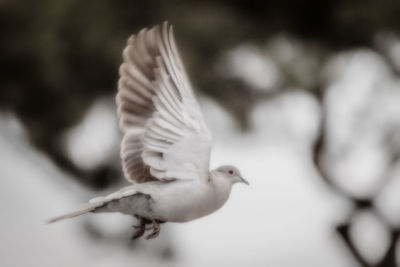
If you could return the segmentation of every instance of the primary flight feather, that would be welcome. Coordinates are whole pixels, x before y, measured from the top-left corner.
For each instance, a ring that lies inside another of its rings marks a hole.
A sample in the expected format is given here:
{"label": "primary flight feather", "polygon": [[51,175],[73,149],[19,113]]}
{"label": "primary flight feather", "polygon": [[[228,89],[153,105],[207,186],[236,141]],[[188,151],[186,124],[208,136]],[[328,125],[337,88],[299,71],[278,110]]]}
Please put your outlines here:
{"label": "primary flight feather", "polygon": [[124,135],[121,145],[121,156],[124,175],[133,184],[107,196],[94,198],[74,212],[49,220],[53,222],[81,215],[88,212],[119,212],[135,216],[140,221],[133,238],[138,238],[146,232],[146,224],[152,223],[153,229],[146,239],[155,238],[159,234],[161,222],[186,222],[209,214],[220,208],[228,199],[233,184],[237,182],[247,183],[241,176],[237,168],[233,166],[222,166],[210,172],[209,166],[212,138],[211,134],[205,122],[179,55],[173,34],[173,28],[165,22],[161,27],[155,26],[149,30],[143,29],[135,36],[130,37],[124,50],[116,99],[120,121],[120,127]]}

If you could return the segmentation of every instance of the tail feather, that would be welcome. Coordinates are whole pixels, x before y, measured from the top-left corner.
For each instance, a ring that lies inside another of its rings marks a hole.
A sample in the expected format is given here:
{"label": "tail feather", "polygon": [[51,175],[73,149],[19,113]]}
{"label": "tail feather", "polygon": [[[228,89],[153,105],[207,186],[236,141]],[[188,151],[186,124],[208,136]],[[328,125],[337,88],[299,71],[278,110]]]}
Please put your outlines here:
{"label": "tail feather", "polygon": [[82,215],[89,212],[94,211],[99,208],[114,200],[117,200],[125,197],[129,197],[136,194],[137,190],[131,186],[129,186],[119,190],[118,192],[115,192],[105,197],[97,197],[90,200],[89,203],[84,204],[76,209],[75,211],[64,215],[53,218],[47,221],[47,223],[52,223],[57,222],[61,220],[72,218]]}
{"label": "tail feather", "polygon": [[48,223],[52,223],[57,222],[62,220],[76,217],[92,211],[98,207],[99,206],[98,203],[87,203],[78,208],[73,212],[56,217],[51,219],[46,222]]}

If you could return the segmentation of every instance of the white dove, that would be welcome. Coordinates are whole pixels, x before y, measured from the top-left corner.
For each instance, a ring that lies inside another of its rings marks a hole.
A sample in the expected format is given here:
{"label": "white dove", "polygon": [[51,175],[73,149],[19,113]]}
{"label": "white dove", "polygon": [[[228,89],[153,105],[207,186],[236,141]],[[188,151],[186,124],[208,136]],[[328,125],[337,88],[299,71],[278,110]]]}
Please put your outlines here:
{"label": "white dove", "polygon": [[[116,99],[121,128],[124,134],[121,146],[122,165],[125,177],[133,184],[105,197],[96,197],[72,213],[51,219],[49,222],[55,222],[63,219],[75,217],[90,212],[119,212],[137,217],[139,221],[132,239],[140,237],[148,230],[153,231],[145,238],[149,239],[157,237],[160,231],[160,222],[187,222],[212,213],[222,207],[229,197],[233,184],[240,182],[248,184],[235,166],[225,166],[209,171],[209,162],[212,138],[204,120],[178,53],[174,39],[172,26],[165,22],[161,27],[156,26],[148,30],[142,29],[137,36],[131,36],[123,53],[123,63],[120,68],[120,76]],[[151,228],[146,230],[146,224],[152,224]]]}

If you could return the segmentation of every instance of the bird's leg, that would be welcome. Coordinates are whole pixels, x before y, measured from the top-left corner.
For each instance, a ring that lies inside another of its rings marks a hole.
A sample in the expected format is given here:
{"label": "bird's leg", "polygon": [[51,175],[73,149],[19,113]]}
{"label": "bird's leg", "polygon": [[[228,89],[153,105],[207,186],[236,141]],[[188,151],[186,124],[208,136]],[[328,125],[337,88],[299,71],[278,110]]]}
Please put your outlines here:
{"label": "bird's leg", "polygon": [[156,221],[158,220],[152,219],[151,219],[153,226],[153,232],[150,234],[146,236],[146,238],[147,240],[155,238],[159,235],[160,230],[160,226],[158,222]]}
{"label": "bird's leg", "polygon": [[133,225],[132,227],[136,229],[137,229],[134,233],[132,237],[131,236],[131,240],[134,240],[141,237],[145,233],[146,229],[146,220],[144,218],[137,216],[135,217],[137,217],[139,221],[139,225]]}

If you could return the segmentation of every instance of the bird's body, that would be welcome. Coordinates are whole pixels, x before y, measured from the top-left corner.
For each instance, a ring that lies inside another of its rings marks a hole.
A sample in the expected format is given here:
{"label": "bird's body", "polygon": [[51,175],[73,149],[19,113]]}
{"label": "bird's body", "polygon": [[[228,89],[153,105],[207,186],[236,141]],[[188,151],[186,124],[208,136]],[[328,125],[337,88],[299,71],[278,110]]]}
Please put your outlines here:
{"label": "bird's body", "polygon": [[159,222],[185,222],[205,216],[219,209],[228,200],[233,183],[246,182],[234,166],[223,166],[210,172],[209,165],[211,146],[211,134],[205,123],[185,72],[176,47],[171,28],[165,22],[162,28],[156,27],[149,30],[144,29],[136,36],[131,36],[123,53],[124,62],[120,69],[119,90],[117,96],[118,113],[120,118],[120,126],[124,134],[121,149],[122,164],[125,176],[133,184],[107,196],[94,198],[74,212],[49,220],[53,222],[91,212],[119,212],[137,217],[140,222],[133,238],[141,237],[145,233],[147,223],[153,223],[153,232],[146,238],[155,238],[160,231]]}
{"label": "bird's body", "polygon": [[[113,195],[107,202],[106,198],[97,198],[91,203],[104,202],[104,205],[97,211],[104,212],[119,212],[130,215],[134,215],[146,218],[152,218],[160,221],[173,222],[187,222],[207,215],[219,209],[228,199],[231,191],[229,185],[223,186],[216,184],[222,182],[211,173],[210,182],[204,183],[195,180],[179,181],[170,182],[170,185],[163,182],[156,181],[129,186],[114,194],[116,201],[112,201]],[[123,195],[123,192],[132,192],[133,195],[120,198],[119,193]],[[141,202],[139,206],[134,205],[139,202]]]}

